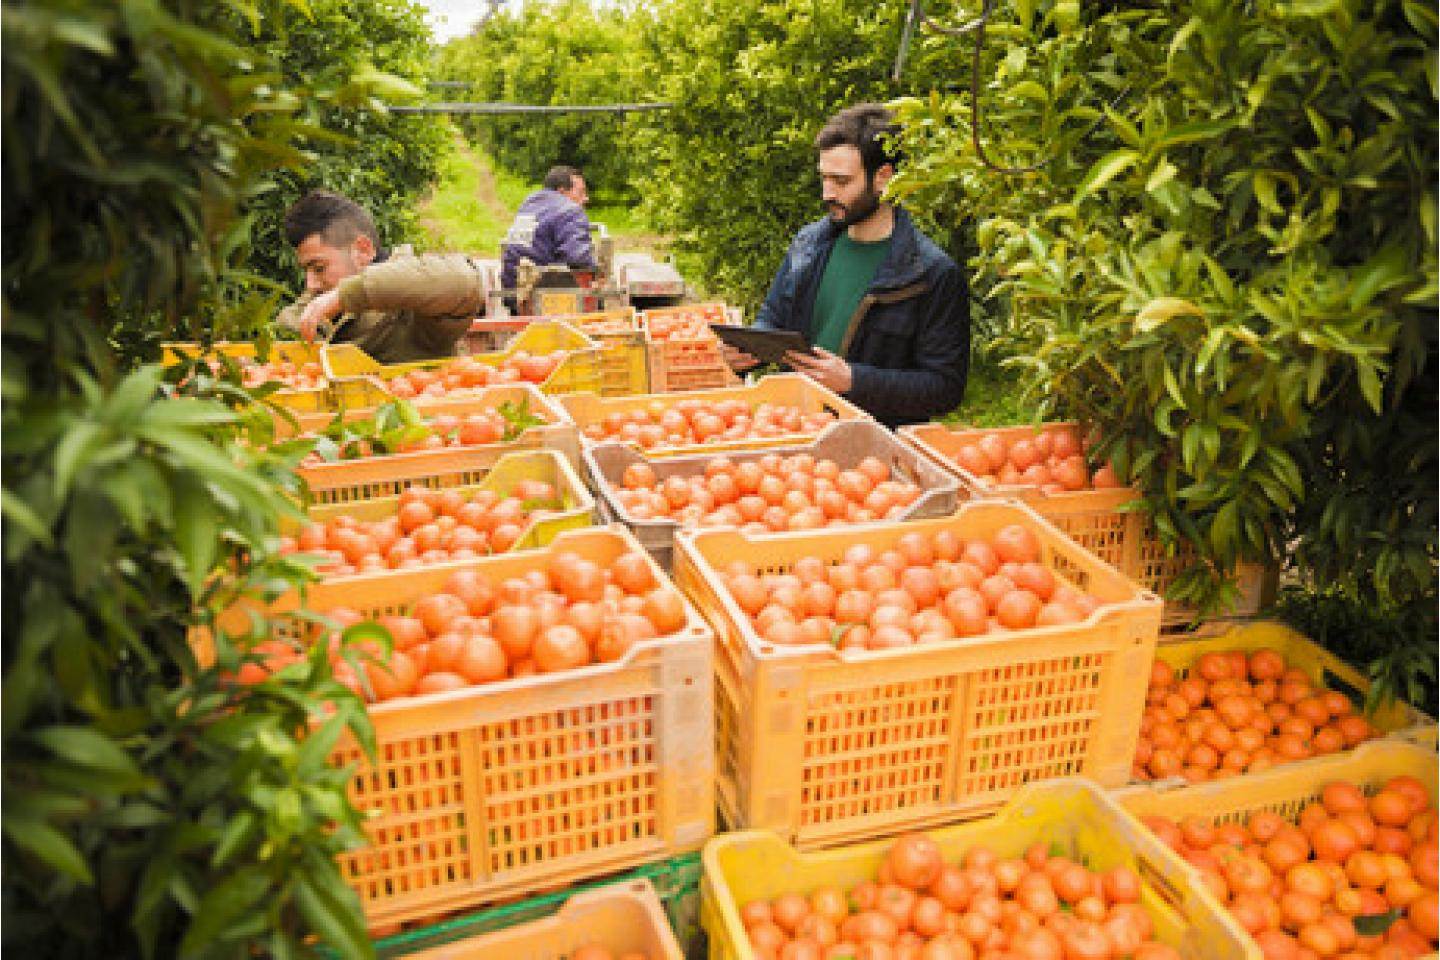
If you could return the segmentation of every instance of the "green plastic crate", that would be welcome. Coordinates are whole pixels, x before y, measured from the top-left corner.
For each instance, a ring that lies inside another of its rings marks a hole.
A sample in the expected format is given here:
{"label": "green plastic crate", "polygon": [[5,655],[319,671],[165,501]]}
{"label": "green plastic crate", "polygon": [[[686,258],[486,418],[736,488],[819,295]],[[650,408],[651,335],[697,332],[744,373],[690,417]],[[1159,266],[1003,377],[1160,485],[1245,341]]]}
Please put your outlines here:
{"label": "green plastic crate", "polygon": [[383,938],[374,944],[380,960],[394,960],[430,948],[542,918],[556,912],[571,896],[584,890],[643,877],[650,881],[665,908],[668,919],[688,958],[699,960],[707,954],[699,922],[699,882],[702,870],[700,852],[694,852],[553,892],[489,908]]}

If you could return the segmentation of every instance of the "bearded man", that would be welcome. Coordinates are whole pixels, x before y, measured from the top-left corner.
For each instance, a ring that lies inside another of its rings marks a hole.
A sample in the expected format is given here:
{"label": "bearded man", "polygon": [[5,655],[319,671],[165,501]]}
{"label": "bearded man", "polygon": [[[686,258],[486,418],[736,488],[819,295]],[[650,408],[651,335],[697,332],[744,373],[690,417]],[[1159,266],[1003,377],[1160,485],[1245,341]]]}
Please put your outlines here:
{"label": "bearded man", "polygon": [[[788,365],[858,405],[887,426],[927,420],[955,409],[962,402],[968,373],[970,342],[969,301],[966,279],[953,260],[915,227],[907,211],[881,199],[901,159],[892,146],[897,129],[889,110],[878,104],[861,104],[841,111],[828,121],[816,138],[823,202],[829,216],[803,227],[793,240],[754,323],[756,329],[795,330],[804,336],[812,352],[786,354]],[[727,346],[726,356],[734,370],[753,368],[756,359]]]}

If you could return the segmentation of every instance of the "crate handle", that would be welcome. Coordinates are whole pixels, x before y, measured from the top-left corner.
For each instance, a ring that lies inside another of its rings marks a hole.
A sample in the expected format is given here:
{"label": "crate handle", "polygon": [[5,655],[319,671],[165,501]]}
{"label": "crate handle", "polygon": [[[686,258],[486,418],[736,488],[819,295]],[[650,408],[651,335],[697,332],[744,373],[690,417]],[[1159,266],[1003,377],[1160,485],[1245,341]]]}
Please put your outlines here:
{"label": "crate handle", "polygon": [[1146,856],[1140,853],[1136,860],[1136,867],[1143,880],[1154,888],[1163,900],[1172,907],[1178,910],[1184,902],[1184,898],[1173,882]]}
{"label": "crate handle", "polygon": [[1331,690],[1337,690],[1345,695],[1354,705],[1364,705],[1365,699],[1361,691],[1338,674],[1327,667],[1322,667],[1321,674],[1321,680],[1324,687]]}

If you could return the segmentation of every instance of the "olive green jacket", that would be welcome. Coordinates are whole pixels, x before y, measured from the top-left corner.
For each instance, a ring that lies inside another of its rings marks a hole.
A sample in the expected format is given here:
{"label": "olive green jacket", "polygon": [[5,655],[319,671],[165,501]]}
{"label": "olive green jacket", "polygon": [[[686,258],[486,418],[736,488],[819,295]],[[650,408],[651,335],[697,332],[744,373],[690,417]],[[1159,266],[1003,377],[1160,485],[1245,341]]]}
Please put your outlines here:
{"label": "olive green jacket", "polygon": [[[396,363],[453,355],[455,344],[485,308],[486,288],[480,271],[465,256],[433,254],[416,256],[401,248],[340,282],[338,288],[342,314],[327,328],[322,324],[320,334],[335,343],[353,343],[379,362]],[[307,293],[275,318],[278,325],[298,331],[301,313],[316,295]]]}

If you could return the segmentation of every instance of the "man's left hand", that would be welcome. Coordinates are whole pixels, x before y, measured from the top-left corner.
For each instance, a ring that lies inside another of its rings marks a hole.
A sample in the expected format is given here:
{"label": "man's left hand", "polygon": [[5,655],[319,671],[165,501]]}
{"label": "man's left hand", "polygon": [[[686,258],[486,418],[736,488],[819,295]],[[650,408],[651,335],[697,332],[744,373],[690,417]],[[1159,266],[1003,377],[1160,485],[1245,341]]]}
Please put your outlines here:
{"label": "man's left hand", "polygon": [[803,354],[792,351],[785,353],[785,360],[794,369],[839,395],[849,391],[852,385],[852,372],[850,366],[843,358],[815,345],[812,354]]}
{"label": "man's left hand", "polygon": [[314,342],[320,324],[329,324],[341,313],[341,308],[338,290],[330,290],[317,296],[306,306],[299,319],[299,332],[306,342]]}

